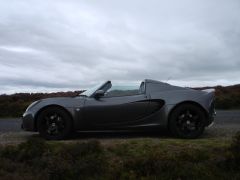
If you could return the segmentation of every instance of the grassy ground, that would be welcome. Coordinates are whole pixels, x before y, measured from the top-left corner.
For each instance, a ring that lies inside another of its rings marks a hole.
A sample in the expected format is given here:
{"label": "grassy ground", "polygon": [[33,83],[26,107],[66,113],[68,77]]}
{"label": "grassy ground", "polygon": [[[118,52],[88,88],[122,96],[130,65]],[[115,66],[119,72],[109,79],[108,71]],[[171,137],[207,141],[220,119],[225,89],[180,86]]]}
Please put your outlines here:
{"label": "grassy ground", "polygon": [[29,140],[16,145],[5,145],[0,148],[0,177],[7,180],[12,179],[76,179],[240,179],[240,154],[240,134],[232,140],[230,137],[205,138],[194,140],[187,140],[168,138],[146,138],[142,137],[136,138],[101,140],[88,139],[79,141],[78,140],[64,141],[52,141],[48,142],[41,139],[37,136],[31,136]]}

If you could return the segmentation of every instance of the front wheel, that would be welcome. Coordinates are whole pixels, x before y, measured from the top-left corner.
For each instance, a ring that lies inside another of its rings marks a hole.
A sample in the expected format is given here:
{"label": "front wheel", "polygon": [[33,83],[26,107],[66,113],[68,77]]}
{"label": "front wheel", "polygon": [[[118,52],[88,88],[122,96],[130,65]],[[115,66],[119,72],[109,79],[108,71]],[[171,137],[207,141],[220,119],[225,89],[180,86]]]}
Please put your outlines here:
{"label": "front wheel", "polygon": [[39,133],[43,138],[50,140],[59,140],[67,138],[70,134],[72,129],[72,123],[71,118],[66,111],[63,110],[57,107],[50,107],[45,109],[40,113],[40,114],[37,120],[37,124]]}
{"label": "front wheel", "polygon": [[174,110],[171,114],[169,121],[169,128],[172,134],[178,137],[183,138],[191,139],[199,137],[203,132],[205,128],[206,117],[202,109],[195,105],[191,104],[182,104]]}

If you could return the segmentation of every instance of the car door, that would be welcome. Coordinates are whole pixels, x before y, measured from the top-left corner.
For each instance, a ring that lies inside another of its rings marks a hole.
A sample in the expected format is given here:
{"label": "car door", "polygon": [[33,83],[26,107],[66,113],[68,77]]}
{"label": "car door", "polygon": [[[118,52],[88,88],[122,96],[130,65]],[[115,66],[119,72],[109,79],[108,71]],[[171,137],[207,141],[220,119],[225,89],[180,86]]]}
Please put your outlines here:
{"label": "car door", "polygon": [[86,99],[83,109],[83,117],[85,126],[91,128],[109,128],[111,129],[124,127],[128,125],[133,124],[148,114],[147,109],[149,103],[148,98],[145,94],[138,94],[136,95],[125,96],[115,97],[105,97],[105,96],[98,98],[91,97]]}

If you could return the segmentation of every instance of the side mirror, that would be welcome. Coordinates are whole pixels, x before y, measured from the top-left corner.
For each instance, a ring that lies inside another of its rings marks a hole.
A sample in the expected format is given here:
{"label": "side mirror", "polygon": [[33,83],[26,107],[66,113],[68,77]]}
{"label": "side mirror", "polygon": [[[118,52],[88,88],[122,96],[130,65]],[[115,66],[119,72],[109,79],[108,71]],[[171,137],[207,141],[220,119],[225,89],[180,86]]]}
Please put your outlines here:
{"label": "side mirror", "polygon": [[95,98],[101,98],[99,97],[104,96],[105,92],[102,90],[97,90],[94,95]]}

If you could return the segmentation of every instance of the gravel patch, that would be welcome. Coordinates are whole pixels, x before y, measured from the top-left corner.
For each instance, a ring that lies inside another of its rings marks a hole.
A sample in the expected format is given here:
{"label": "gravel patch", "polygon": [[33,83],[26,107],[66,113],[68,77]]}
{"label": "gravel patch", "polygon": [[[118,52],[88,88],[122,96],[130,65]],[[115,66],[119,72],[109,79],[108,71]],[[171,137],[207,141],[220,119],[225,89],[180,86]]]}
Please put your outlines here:
{"label": "gravel patch", "polygon": [[25,132],[23,131],[21,132],[0,132],[0,145],[5,145],[18,144],[25,141],[30,137],[36,135],[36,133]]}
{"label": "gravel patch", "polygon": [[206,128],[204,133],[204,137],[231,137],[235,135],[239,130],[240,132],[240,124],[214,124],[212,127]]}
{"label": "gravel patch", "polygon": [[[103,143],[105,143],[109,141],[122,140],[145,138],[149,138],[166,139],[172,138],[166,130],[160,133],[156,132],[101,132],[81,132],[77,133],[74,137],[69,140],[65,140],[64,142],[81,141],[86,141],[92,139],[96,139],[102,142]],[[236,134],[236,132],[240,131],[240,124],[216,124],[211,127],[206,128],[206,129],[202,137],[203,138],[231,138],[232,136]],[[21,132],[0,132],[0,145],[18,144],[27,140],[28,138],[33,137],[39,137],[38,133],[36,133],[20,131]]]}

